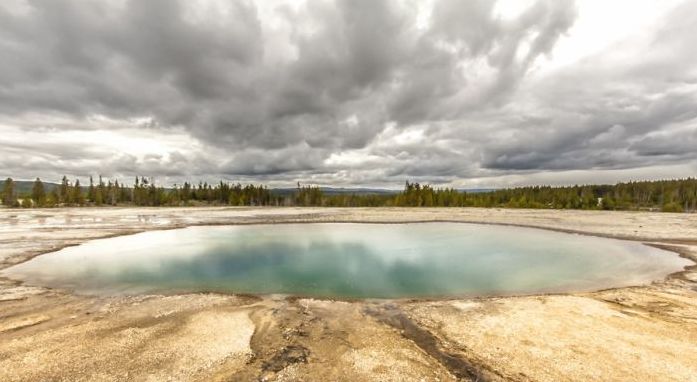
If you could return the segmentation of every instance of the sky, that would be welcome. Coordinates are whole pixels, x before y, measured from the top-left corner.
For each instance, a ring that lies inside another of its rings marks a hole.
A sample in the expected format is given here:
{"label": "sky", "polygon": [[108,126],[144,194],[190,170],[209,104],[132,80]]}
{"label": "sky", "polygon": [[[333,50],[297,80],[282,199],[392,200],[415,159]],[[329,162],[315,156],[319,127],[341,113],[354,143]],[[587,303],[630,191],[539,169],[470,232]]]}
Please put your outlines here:
{"label": "sky", "polygon": [[597,0],[482,1],[478,0],[383,1],[367,0],[258,1],[138,0],[3,0],[0,4],[0,177],[57,181],[64,175],[84,180],[90,175],[129,180],[138,175],[153,177],[159,184],[180,184],[183,180],[259,182],[278,187],[302,183],[326,186],[400,188],[405,180],[462,188],[489,188],[541,184],[564,185],[697,176],[697,1]]}

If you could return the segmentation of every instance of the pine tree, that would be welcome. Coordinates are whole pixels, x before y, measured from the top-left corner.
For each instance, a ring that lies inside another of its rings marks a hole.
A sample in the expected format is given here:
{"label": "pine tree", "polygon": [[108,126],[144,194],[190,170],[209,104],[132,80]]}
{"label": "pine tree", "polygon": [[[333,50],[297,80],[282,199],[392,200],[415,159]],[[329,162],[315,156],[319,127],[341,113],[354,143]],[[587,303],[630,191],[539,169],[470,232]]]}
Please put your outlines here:
{"label": "pine tree", "polygon": [[76,180],[73,187],[71,195],[71,203],[74,204],[79,205],[83,205],[85,201],[84,196],[83,196],[80,184],[79,179],[76,179]]}
{"label": "pine tree", "polygon": [[96,198],[96,190],[94,184],[93,178],[91,175],[89,179],[90,182],[88,192],[88,200],[93,203],[95,202]]}
{"label": "pine tree", "polygon": [[15,184],[12,178],[9,177],[5,180],[2,195],[2,201],[3,205],[10,207],[17,207],[19,204],[17,200],[17,197],[15,189]]}
{"label": "pine tree", "polygon": [[99,206],[103,204],[107,195],[106,194],[105,184],[104,184],[103,180],[102,175],[99,175],[99,182],[96,188],[95,199],[95,204]]}
{"label": "pine tree", "polygon": [[45,188],[41,180],[37,177],[32,187],[32,192],[31,196],[33,200],[37,207],[43,207],[46,203],[46,197]]}
{"label": "pine tree", "polygon": [[70,185],[68,180],[66,176],[63,176],[61,183],[59,187],[59,193],[58,198],[59,196],[58,202],[62,204],[69,203],[70,201]]}

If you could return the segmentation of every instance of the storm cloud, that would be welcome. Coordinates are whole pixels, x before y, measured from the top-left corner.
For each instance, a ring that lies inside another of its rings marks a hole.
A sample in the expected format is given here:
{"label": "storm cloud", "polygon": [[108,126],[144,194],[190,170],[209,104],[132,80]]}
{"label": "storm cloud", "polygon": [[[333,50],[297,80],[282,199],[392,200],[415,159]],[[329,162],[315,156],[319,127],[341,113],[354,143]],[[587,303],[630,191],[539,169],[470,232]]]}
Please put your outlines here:
{"label": "storm cloud", "polygon": [[[459,186],[492,186],[546,182],[565,183],[576,173],[578,182],[695,175],[697,168],[697,2],[663,2],[662,11],[646,16],[643,25],[607,43],[588,26],[597,14],[572,1],[544,0],[525,2],[471,0],[409,1],[335,0],[284,2],[279,1],[89,0],[13,0],[0,3],[0,173],[18,178],[102,175],[109,177],[155,176],[169,183],[185,179],[261,181],[282,185],[298,181],[328,185],[398,186],[406,179]],[[625,2],[626,13],[614,20],[617,26],[632,18],[632,2]]]}

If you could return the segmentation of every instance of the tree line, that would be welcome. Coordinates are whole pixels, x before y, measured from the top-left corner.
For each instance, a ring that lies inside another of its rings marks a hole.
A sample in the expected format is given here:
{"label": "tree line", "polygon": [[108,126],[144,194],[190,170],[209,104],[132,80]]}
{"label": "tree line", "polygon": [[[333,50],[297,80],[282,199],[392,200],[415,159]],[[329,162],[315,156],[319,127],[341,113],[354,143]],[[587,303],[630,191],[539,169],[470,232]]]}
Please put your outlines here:
{"label": "tree line", "polygon": [[435,188],[429,185],[406,182],[404,189],[400,192],[393,195],[338,195],[322,198],[324,206],[364,207],[392,206],[403,207],[490,207],[513,208],[555,209],[610,210],[645,210],[669,212],[697,212],[697,178],[673,180],[628,182],[614,185],[579,185],[562,187],[536,186],[503,189],[484,192],[464,192],[449,188]]}
{"label": "tree line", "polygon": [[233,184],[221,182],[215,186],[207,183],[191,184],[186,182],[181,186],[175,185],[172,189],[159,186],[151,179],[136,177],[132,186],[128,186],[115,180],[104,181],[101,175],[96,182],[91,176],[88,187],[81,185],[78,179],[71,183],[64,175],[60,184],[49,191],[39,177],[34,181],[30,192],[20,195],[16,190],[15,182],[9,177],[3,182],[2,201],[4,205],[15,207],[36,207],[126,205],[147,206],[181,206],[201,204],[210,204],[252,206],[280,205],[283,201],[273,196],[265,186]]}
{"label": "tree line", "polygon": [[2,202],[5,206],[20,207],[91,206],[113,205],[162,206],[215,205],[250,206],[317,206],[340,207],[482,207],[608,210],[650,210],[670,212],[697,212],[697,178],[671,180],[630,182],[613,185],[580,185],[563,187],[541,186],[522,187],[481,192],[465,192],[450,188],[437,188],[430,185],[406,182],[403,191],[388,194],[352,193],[326,194],[318,186],[304,186],[299,183],[293,192],[282,194],[269,189],[263,185],[246,185],[221,182],[217,184],[199,183],[195,185],[189,182],[169,188],[156,185],[152,179],[136,177],[131,187],[117,181],[105,180],[100,176],[96,181],[91,177],[87,186],[80,185],[79,180],[69,181],[67,177],[49,191],[38,177],[34,182],[30,191],[20,195],[15,188],[15,183],[10,177],[3,183]]}

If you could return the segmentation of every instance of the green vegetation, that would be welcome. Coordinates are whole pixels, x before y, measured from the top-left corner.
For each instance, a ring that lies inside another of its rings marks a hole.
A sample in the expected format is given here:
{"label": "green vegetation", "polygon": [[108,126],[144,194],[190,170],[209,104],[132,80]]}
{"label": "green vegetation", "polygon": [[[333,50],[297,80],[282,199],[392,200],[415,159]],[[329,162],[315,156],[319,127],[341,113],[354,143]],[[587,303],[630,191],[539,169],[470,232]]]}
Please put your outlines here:
{"label": "green vegetation", "polygon": [[49,187],[37,178],[29,188],[19,192],[14,181],[10,178],[1,183],[3,205],[15,207],[93,206],[110,205],[163,206],[214,205],[251,206],[321,206],[344,207],[480,207],[625,210],[648,210],[670,212],[697,212],[697,178],[673,180],[632,182],[609,185],[590,185],[563,187],[537,186],[468,193],[450,188],[439,188],[407,182],[402,192],[339,192],[327,193],[315,186],[302,186],[299,182],[295,190],[271,190],[264,186],[233,184],[223,182],[213,185],[205,183],[176,185],[172,188],[165,188],[144,177],[136,177],[133,186],[129,187],[117,181],[104,181],[100,175],[97,183],[90,177],[89,187],[82,187],[77,179],[73,184],[64,176],[60,184]]}
{"label": "green vegetation", "polygon": [[37,177],[32,187],[31,200],[38,206],[44,206],[46,203],[46,195],[45,188],[42,181]]}
{"label": "green vegetation", "polygon": [[669,212],[697,212],[697,178],[677,180],[632,182],[613,185],[591,185],[562,187],[540,186],[514,188],[474,193],[460,192],[451,188],[434,188],[430,186],[407,182],[403,191],[395,195],[377,195],[356,197],[352,195],[325,198],[325,205],[346,206],[396,206],[419,207],[484,207],[570,209],[599,210],[649,210]]}
{"label": "green vegetation", "polygon": [[1,197],[3,205],[12,207],[16,207],[20,205],[17,199],[17,195],[13,179],[8,177],[3,183],[2,192],[2,197]]}

